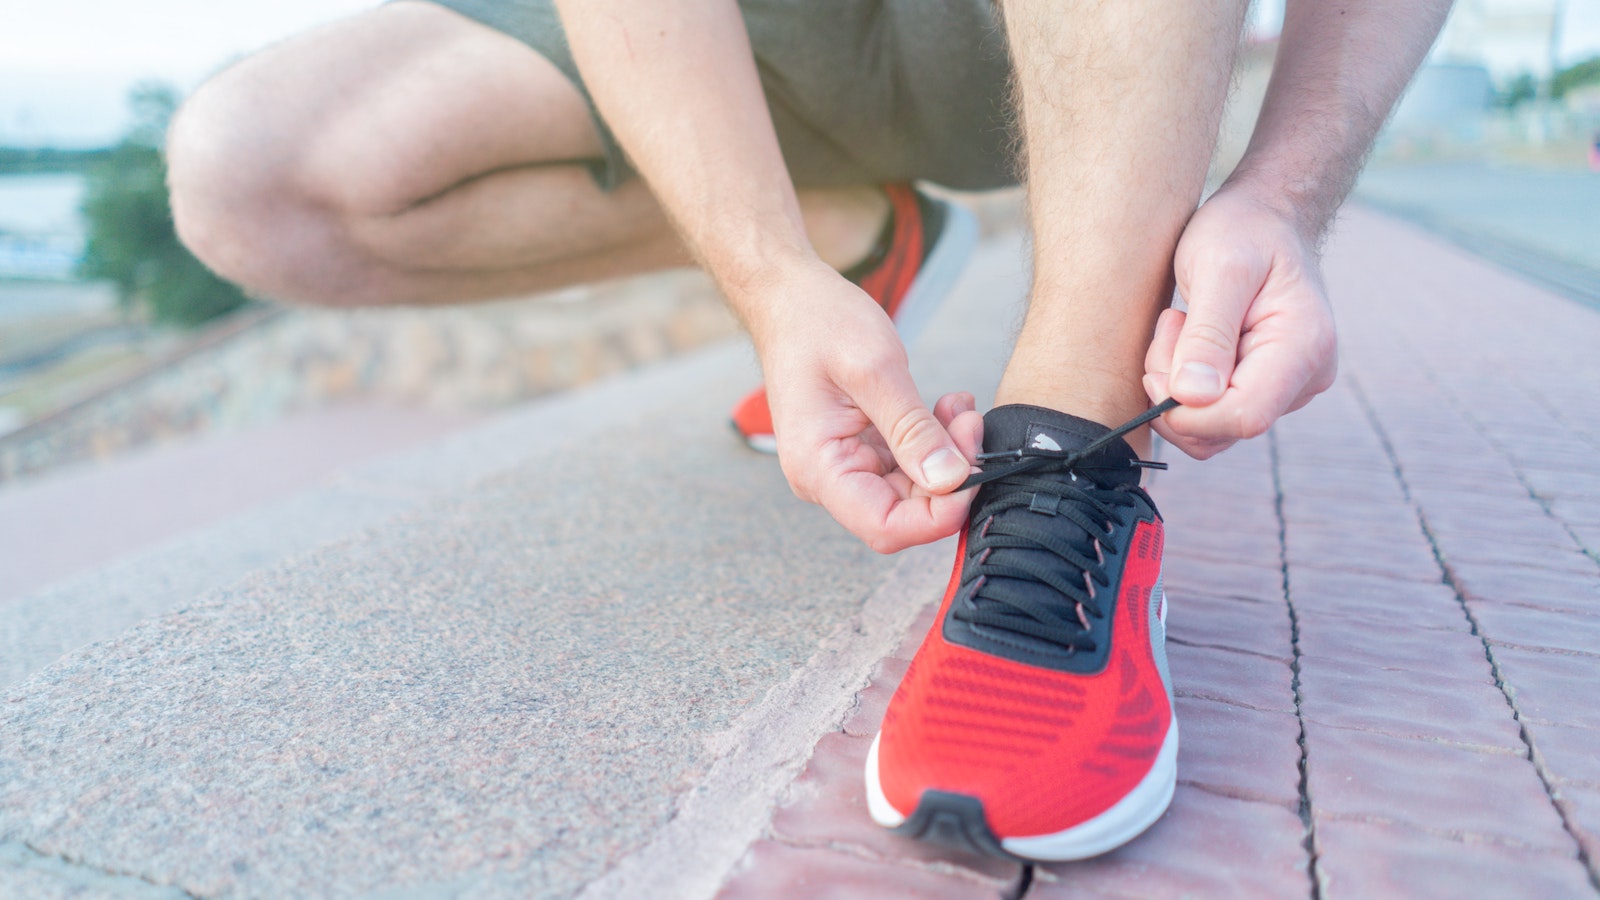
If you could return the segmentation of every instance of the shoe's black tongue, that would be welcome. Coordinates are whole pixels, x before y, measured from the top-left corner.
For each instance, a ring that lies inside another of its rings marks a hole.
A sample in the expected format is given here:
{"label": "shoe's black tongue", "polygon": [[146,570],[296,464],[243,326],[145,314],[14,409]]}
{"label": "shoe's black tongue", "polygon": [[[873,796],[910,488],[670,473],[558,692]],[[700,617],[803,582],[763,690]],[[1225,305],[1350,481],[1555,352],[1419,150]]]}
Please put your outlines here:
{"label": "shoe's black tongue", "polygon": [[[984,452],[1004,453],[1025,448],[1074,452],[1109,434],[1113,429],[1087,420],[1048,409],[1027,405],[1008,405],[995,408],[985,415]],[[1126,442],[1118,437],[1094,452],[1069,472],[1035,472],[1021,477],[1061,480],[1066,494],[1072,493],[1067,484],[1089,490],[1138,485],[1141,469],[1131,464],[1137,457]],[[1027,507],[1015,507],[999,513],[995,524],[1010,522],[1044,528],[1058,539],[1080,548],[1086,558],[1095,558],[1093,539],[1073,520]],[[988,561],[998,565],[1013,564],[1025,558],[1059,571],[1066,582],[1077,583],[1083,576],[1049,550],[1001,547],[993,549]],[[1065,655],[1068,650],[1049,641],[992,625],[972,626],[975,641],[993,638],[1049,656]],[[1070,609],[1070,602],[1048,585],[1028,579],[993,576],[992,581],[1006,584],[1006,591],[1020,593],[1045,608]],[[984,499],[1007,485],[1004,478],[981,490],[973,508],[974,523],[985,516]],[[974,602],[980,607],[999,602],[975,595]],[[1040,509],[1055,509],[1055,503],[1046,497]],[[1009,461],[1003,458],[990,463],[1003,468]],[[1093,484],[1082,484],[1080,479],[1088,479]],[[1003,637],[995,632],[1008,631]]]}
{"label": "shoe's black tongue", "polygon": [[[1091,421],[1045,408],[1028,405],[1014,404],[994,408],[984,416],[984,451],[1001,453],[1023,448],[1074,451],[1086,446],[1110,433],[1113,429]],[[1110,487],[1121,484],[1138,485],[1141,469],[1133,465],[1137,457],[1125,440],[1118,438],[1096,451],[1075,468],[1089,476],[1099,485]]]}

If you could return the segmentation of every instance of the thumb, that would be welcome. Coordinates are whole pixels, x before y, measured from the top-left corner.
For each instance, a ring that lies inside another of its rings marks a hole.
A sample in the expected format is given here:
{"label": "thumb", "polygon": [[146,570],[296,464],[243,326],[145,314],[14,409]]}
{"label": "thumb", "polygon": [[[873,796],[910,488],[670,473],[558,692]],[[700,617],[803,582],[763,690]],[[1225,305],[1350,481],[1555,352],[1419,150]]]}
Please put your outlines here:
{"label": "thumb", "polygon": [[1171,396],[1187,406],[1205,406],[1217,401],[1224,393],[1235,365],[1242,325],[1246,312],[1265,281],[1266,268],[1232,261],[1207,260],[1194,262],[1178,271],[1178,289],[1189,306],[1172,355],[1169,384]]}
{"label": "thumb", "polygon": [[862,411],[876,427],[901,470],[916,484],[933,493],[947,493],[961,484],[970,472],[969,464],[946,429],[923,403],[908,372],[901,369],[874,380],[865,393],[854,398]]}

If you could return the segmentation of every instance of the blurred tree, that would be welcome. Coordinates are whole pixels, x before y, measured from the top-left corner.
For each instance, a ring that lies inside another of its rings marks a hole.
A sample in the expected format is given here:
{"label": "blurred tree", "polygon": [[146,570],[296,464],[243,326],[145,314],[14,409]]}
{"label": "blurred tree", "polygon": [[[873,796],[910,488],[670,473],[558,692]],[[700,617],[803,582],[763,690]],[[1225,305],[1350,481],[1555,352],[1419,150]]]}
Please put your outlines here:
{"label": "blurred tree", "polygon": [[142,84],[129,95],[134,122],[128,133],[88,174],[83,212],[88,226],[88,241],[80,275],[114,282],[124,307],[143,307],[156,322],[188,326],[197,325],[243,306],[249,300],[238,287],[214,275],[181,244],[175,233],[166,186],[166,167],[162,152],[166,129],[180,101],[174,88],[159,84]]}
{"label": "blurred tree", "polygon": [[1559,100],[1570,90],[1587,84],[1600,83],[1600,55],[1576,64],[1557,73],[1551,81],[1551,96]]}
{"label": "blurred tree", "polygon": [[1538,82],[1530,72],[1523,72],[1510,81],[1504,90],[1498,93],[1496,100],[1499,106],[1506,109],[1513,109],[1536,98],[1538,94]]}

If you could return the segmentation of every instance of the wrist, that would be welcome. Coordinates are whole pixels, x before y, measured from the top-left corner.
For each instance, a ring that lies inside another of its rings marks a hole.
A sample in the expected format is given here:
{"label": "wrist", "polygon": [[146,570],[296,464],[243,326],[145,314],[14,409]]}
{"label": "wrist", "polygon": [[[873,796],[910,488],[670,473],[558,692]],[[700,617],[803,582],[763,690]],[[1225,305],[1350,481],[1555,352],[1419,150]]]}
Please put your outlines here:
{"label": "wrist", "polygon": [[1247,155],[1216,193],[1236,196],[1249,202],[1286,224],[1308,246],[1315,247],[1319,245],[1348,189],[1348,185],[1334,185],[1319,177],[1314,168],[1278,165],[1250,159]]}
{"label": "wrist", "polygon": [[811,305],[819,278],[839,278],[836,272],[821,261],[809,246],[797,248],[775,248],[771,251],[728,260],[720,267],[708,266],[730,306],[748,331],[759,355],[764,358],[767,344],[788,330],[787,321],[797,313],[797,308]]}

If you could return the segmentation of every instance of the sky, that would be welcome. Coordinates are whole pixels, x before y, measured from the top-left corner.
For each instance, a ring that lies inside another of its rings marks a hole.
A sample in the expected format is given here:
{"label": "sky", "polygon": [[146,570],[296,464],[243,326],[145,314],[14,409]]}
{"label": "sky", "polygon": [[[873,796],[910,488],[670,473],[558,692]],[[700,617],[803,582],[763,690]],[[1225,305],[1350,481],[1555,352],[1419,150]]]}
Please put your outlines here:
{"label": "sky", "polygon": [[170,81],[186,92],[228,61],[305,29],[376,5],[376,0],[43,0],[5,0],[6,10],[0,16],[0,145],[100,146],[114,140],[126,125],[126,93],[141,79]]}
{"label": "sky", "polygon": [[[227,62],[306,28],[375,6],[377,0],[21,0],[5,0],[9,8],[0,15],[0,145],[43,146],[101,146],[114,140],[126,125],[125,98],[131,86],[143,79],[164,79],[186,91]],[[1600,53],[1600,0],[1566,0],[1566,34],[1561,51],[1565,64]],[[1262,29],[1274,31],[1281,2],[1265,0],[1258,4],[1257,22]]]}

